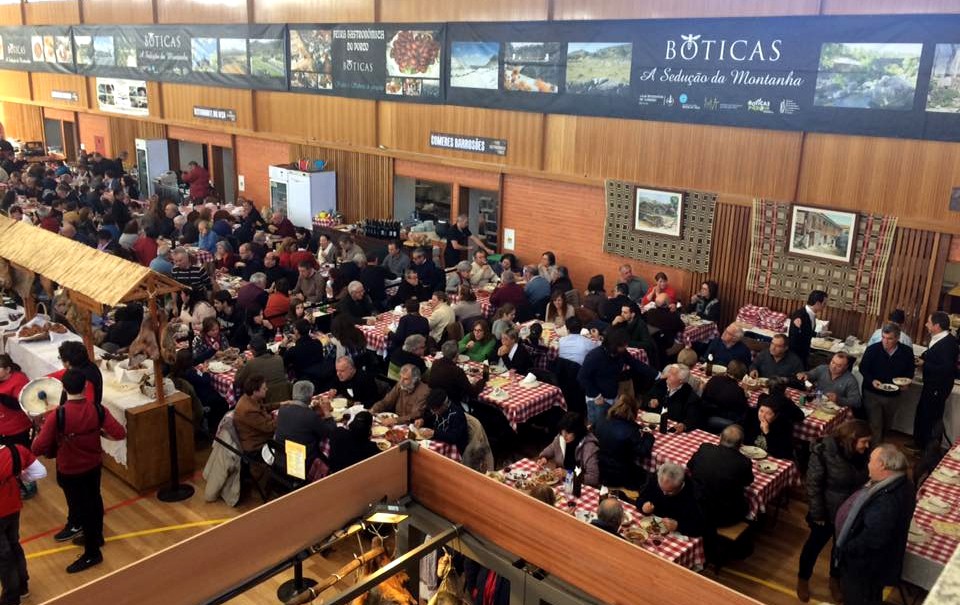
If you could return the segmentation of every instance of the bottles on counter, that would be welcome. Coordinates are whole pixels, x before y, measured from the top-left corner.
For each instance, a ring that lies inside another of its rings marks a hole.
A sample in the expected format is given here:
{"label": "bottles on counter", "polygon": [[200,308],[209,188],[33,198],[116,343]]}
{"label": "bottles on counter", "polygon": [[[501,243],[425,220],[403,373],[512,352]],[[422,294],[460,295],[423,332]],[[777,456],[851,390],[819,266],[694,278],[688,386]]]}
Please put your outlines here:
{"label": "bottles on counter", "polygon": [[361,231],[365,236],[382,239],[395,239],[399,238],[401,226],[400,221],[394,221],[376,220],[372,219],[361,222]]}

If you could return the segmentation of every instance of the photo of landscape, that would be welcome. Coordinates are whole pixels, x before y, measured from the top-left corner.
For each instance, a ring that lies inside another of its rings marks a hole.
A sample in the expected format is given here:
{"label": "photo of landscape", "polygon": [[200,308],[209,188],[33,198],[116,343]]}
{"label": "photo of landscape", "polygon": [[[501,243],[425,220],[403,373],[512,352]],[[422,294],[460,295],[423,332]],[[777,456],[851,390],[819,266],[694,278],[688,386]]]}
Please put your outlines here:
{"label": "photo of landscape", "polygon": [[93,62],[95,65],[110,66],[115,66],[114,44],[114,40],[112,36],[95,36],[93,40]]}
{"label": "photo of landscape", "polygon": [[672,191],[637,188],[635,196],[634,230],[651,233],[679,237],[681,233],[681,221],[683,213],[683,193]]}
{"label": "photo of landscape", "polygon": [[816,106],[870,109],[912,110],[918,76],[922,44],[852,43],[828,43],[822,45],[814,101]]}
{"label": "photo of landscape", "polygon": [[926,111],[937,112],[960,113],[960,44],[936,44],[935,52],[926,107]]}
{"label": "photo of landscape", "polygon": [[220,72],[224,74],[239,75],[246,75],[248,71],[247,40],[242,38],[221,38],[219,42],[220,66]]}
{"label": "photo of landscape", "polygon": [[566,91],[575,94],[618,95],[628,93],[631,79],[632,43],[569,43],[567,52]]}
{"label": "photo of landscape", "polygon": [[192,38],[191,42],[192,58],[192,70],[198,72],[205,72],[216,73],[218,70],[218,38]]}
{"label": "photo of landscape", "polygon": [[498,90],[499,86],[499,73],[498,64],[500,47],[499,43],[473,42],[452,42],[450,83],[451,87]]}
{"label": "photo of landscape", "polygon": [[250,39],[249,47],[250,74],[254,76],[277,78],[285,78],[284,53],[284,41],[280,39]]}
{"label": "photo of landscape", "polygon": [[551,42],[513,42],[507,43],[503,60],[514,63],[560,64],[563,54],[563,44]]}
{"label": "photo of landscape", "polygon": [[136,42],[131,38],[120,36],[115,40],[115,48],[116,66],[135,68],[138,67]]}
{"label": "photo of landscape", "polygon": [[90,36],[74,36],[75,54],[75,59],[77,64],[88,65],[93,62],[93,38]]}

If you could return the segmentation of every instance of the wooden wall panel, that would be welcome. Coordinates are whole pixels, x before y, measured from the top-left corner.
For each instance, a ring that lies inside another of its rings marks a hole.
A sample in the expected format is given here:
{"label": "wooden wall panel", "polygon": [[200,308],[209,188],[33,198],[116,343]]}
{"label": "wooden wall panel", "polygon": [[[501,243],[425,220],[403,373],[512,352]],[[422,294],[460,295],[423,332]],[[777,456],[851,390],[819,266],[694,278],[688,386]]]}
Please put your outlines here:
{"label": "wooden wall panel", "polygon": [[337,172],[337,192],[338,208],[348,223],[363,219],[384,219],[393,217],[393,160],[389,157],[304,145],[290,145],[290,161],[304,158],[313,160],[322,159],[328,162],[327,169]]}
{"label": "wooden wall panel", "polygon": [[0,5],[0,25],[23,25],[23,20],[22,5],[18,3],[16,4],[8,4]]}
{"label": "wooden wall panel", "polygon": [[114,147],[111,137],[110,117],[102,115],[83,113],[78,113],[78,131],[79,141],[88,152],[92,152],[96,150],[97,137],[102,138],[105,151],[112,155]]}
{"label": "wooden wall panel", "polygon": [[43,122],[42,111],[40,107],[10,102],[3,102],[2,119],[6,138],[13,138],[23,141],[43,141]]}
{"label": "wooden wall panel", "polygon": [[241,23],[248,23],[248,0],[219,0],[215,2],[210,2],[206,0],[156,0],[157,23],[216,24]]}
{"label": "wooden wall panel", "polygon": [[233,136],[227,133],[176,126],[167,126],[167,137],[172,139],[189,141],[206,145],[210,144],[222,147],[231,148],[233,145]]}
{"label": "wooden wall panel", "polygon": [[[540,170],[543,139],[543,114],[464,107],[381,102],[379,106],[379,143],[389,148],[482,163],[509,165],[534,170]],[[431,132],[505,139],[508,144],[507,156],[501,156],[435,149],[429,146],[429,137]]]}
{"label": "wooden wall panel", "polygon": [[802,133],[603,118],[551,115],[546,117],[545,171],[597,179],[616,178],[643,184],[692,188],[715,192],[768,196],[780,199],[792,199],[795,190],[802,139]]}
{"label": "wooden wall panel", "polygon": [[[212,130],[222,130],[232,127],[247,130],[254,129],[253,94],[250,90],[164,83],[160,85],[164,117],[174,121],[190,123]],[[193,106],[201,106],[219,109],[233,109],[238,117],[236,123],[223,122],[193,117]]]}
{"label": "wooden wall panel", "polygon": [[83,19],[84,23],[97,24],[150,24],[154,22],[154,7],[153,0],[81,0]]}
{"label": "wooden wall panel", "polygon": [[866,2],[859,0],[822,0],[822,14],[864,14],[929,13],[936,14],[960,12],[960,5],[954,0],[873,0]]}
{"label": "wooden wall panel", "polygon": [[[84,109],[89,108],[87,84],[86,78],[82,76],[63,74],[39,73],[32,73],[31,78],[33,99],[45,105],[60,107],[70,107]],[[59,91],[77,93],[77,101],[70,101],[55,99],[51,95],[54,90]]]}
{"label": "wooden wall panel", "polygon": [[817,134],[807,134],[804,144],[797,197],[798,201],[841,209],[868,209],[873,212],[898,216],[900,226],[928,229],[960,235],[960,215],[949,213],[948,206],[952,188],[960,185],[960,144],[927,141]]}
{"label": "wooden wall panel", "polygon": [[371,148],[377,146],[376,125],[376,102],[372,101],[315,95],[274,92],[255,92],[254,99],[259,130],[297,138],[304,141]]}
{"label": "wooden wall panel", "polygon": [[162,124],[129,118],[109,117],[110,143],[108,150],[111,157],[117,157],[121,151],[128,151],[131,163],[136,158],[135,143],[136,138],[151,139],[161,139],[166,138],[166,127]]}
{"label": "wooden wall panel", "polygon": [[77,113],[73,111],[46,107],[42,107],[42,114],[45,119],[49,119],[73,122],[75,122],[77,118]]}
{"label": "wooden wall panel", "polygon": [[262,0],[254,2],[254,23],[367,23],[375,21],[375,10],[376,0]]}
{"label": "wooden wall panel", "polygon": [[685,270],[661,267],[602,252],[605,202],[602,188],[508,175],[503,180],[501,217],[504,228],[515,229],[516,247],[514,252],[523,264],[536,264],[544,251],[551,250],[557,255],[558,263],[569,268],[575,288],[584,289],[590,277],[596,274],[604,274],[607,289],[612,290],[617,279],[619,266],[626,261],[632,264],[635,274],[643,276],[649,283],[657,271],[664,271],[680,296],[689,296],[691,274]]}
{"label": "wooden wall panel", "polygon": [[31,88],[30,84],[31,74],[28,72],[9,70],[0,70],[0,98],[14,99],[31,100]]}
{"label": "wooden wall panel", "polygon": [[379,20],[383,22],[432,22],[455,21],[532,21],[549,19],[549,0],[487,0],[480,2],[469,0],[448,0],[444,1],[430,0],[379,0]]}
{"label": "wooden wall panel", "polygon": [[554,0],[553,20],[630,19],[756,16],[817,15],[819,0],[781,0],[776,2],[752,0],[677,0],[666,2],[659,0],[604,0],[597,3],[583,0]]}
{"label": "wooden wall panel", "polygon": [[243,176],[245,183],[244,191],[237,190],[239,195],[252,200],[258,207],[262,208],[269,205],[269,186],[268,169],[270,165],[287,163],[290,159],[290,145],[286,143],[238,136],[235,137],[234,154],[237,176]]}
{"label": "wooden wall panel", "polygon": [[24,23],[36,25],[73,24],[80,24],[80,0],[56,0],[37,3],[27,3],[23,5],[24,15]]}

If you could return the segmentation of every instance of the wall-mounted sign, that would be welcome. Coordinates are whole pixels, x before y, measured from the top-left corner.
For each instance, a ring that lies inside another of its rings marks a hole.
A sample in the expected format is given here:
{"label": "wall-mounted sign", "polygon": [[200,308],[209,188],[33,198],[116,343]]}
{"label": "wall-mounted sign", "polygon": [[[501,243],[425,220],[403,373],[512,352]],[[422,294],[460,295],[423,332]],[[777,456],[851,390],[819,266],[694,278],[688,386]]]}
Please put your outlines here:
{"label": "wall-mounted sign", "polygon": [[175,25],[152,25],[148,26],[73,26],[77,73],[88,75],[96,75],[255,89],[287,90],[285,25],[227,25],[209,26]]}
{"label": "wall-mounted sign", "polygon": [[79,95],[75,92],[71,91],[53,90],[51,92],[51,98],[57,100],[61,100],[66,101],[75,102],[79,100]]}
{"label": "wall-mounted sign", "polygon": [[110,78],[96,78],[98,108],[102,111],[138,116],[148,116],[149,112],[146,81],[140,80],[133,80]]}
{"label": "wall-mounted sign", "polygon": [[507,141],[503,139],[495,139],[471,136],[457,135],[431,132],[429,142],[431,147],[459,151],[505,156],[507,152]]}
{"label": "wall-mounted sign", "polygon": [[237,120],[236,112],[232,109],[226,109],[212,108],[200,106],[193,106],[193,116],[198,118],[232,122],[236,122]]}
{"label": "wall-mounted sign", "polygon": [[70,73],[74,71],[71,31],[70,27],[42,27],[18,26],[0,28],[0,69]]}
{"label": "wall-mounted sign", "polygon": [[443,55],[445,26],[440,24],[419,25],[359,24],[355,25],[298,25],[289,27],[290,88],[295,91],[322,93],[345,96],[394,100],[414,100],[420,102],[438,102],[442,100],[444,59]]}

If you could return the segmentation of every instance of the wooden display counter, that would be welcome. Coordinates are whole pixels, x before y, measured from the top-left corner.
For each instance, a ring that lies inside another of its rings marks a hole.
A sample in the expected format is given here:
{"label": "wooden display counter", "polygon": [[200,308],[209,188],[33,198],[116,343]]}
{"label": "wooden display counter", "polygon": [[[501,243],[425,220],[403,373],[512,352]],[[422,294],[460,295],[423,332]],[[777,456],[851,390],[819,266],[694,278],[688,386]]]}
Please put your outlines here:
{"label": "wooden display counter", "polygon": [[[126,453],[126,465],[122,465],[109,455],[104,455],[104,467],[140,493],[166,484],[170,477],[168,425],[166,405],[160,405],[155,401],[141,406],[125,410],[127,436]],[[176,422],[178,458],[181,475],[191,474],[195,468],[195,453],[193,427],[186,419],[178,417]],[[168,403],[174,405],[176,410],[188,417],[192,417],[192,405],[189,396],[178,392],[167,395]]]}

